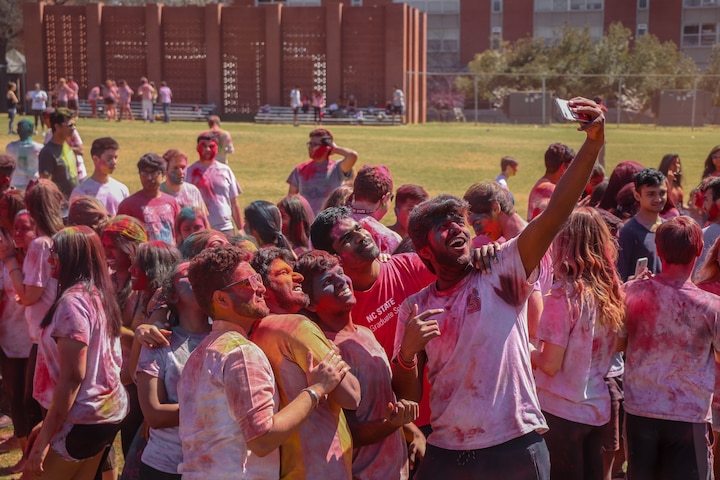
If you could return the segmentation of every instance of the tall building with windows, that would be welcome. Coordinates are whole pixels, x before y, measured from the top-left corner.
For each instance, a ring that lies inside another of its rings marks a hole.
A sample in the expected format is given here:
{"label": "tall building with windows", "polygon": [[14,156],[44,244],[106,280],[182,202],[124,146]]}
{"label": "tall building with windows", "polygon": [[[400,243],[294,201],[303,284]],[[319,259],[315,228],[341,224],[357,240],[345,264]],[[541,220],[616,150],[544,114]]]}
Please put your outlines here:
{"label": "tall building with windows", "polygon": [[720,0],[234,0],[234,4],[258,5],[280,3],[289,6],[317,6],[341,2],[348,6],[370,6],[391,3],[406,3],[428,14],[427,31],[427,71],[457,71],[463,69],[476,53],[492,48],[499,48],[503,41],[514,41],[527,36],[552,39],[560,27],[567,24],[579,27],[588,26],[593,37],[600,38],[612,22],[620,22],[638,37],[650,33],[665,41],[675,42],[682,51],[694,59],[702,68],[707,62],[713,45],[719,43],[720,17]]}

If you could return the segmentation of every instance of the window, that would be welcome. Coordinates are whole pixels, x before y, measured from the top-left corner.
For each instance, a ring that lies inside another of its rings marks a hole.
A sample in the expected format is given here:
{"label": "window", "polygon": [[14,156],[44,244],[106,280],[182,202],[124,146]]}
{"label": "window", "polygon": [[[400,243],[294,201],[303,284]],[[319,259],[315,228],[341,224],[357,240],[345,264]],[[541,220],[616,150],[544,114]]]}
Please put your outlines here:
{"label": "window", "polygon": [[647,10],[648,8],[649,0],[638,0],[638,4],[637,6],[638,10]]}
{"label": "window", "polygon": [[720,2],[717,0],[684,0],[684,6],[687,7],[695,7],[712,6],[716,5]]}
{"label": "window", "polygon": [[648,33],[648,29],[647,24],[638,24],[636,28],[636,38],[638,38],[647,34]]}
{"label": "window", "polygon": [[501,13],[502,11],[502,0],[492,0],[492,2],[491,9],[492,13]]}
{"label": "window", "polygon": [[351,0],[351,6],[362,6],[362,0]]}
{"label": "window", "polygon": [[491,49],[496,50],[500,50],[502,43],[502,27],[493,27],[491,30],[491,37],[490,41],[491,45]]}
{"label": "window", "polygon": [[604,0],[535,0],[535,4],[534,7],[536,12],[549,11],[583,11],[588,10],[592,11],[597,10],[602,10],[604,7]]}
{"label": "window", "polygon": [[711,46],[717,43],[717,28],[716,24],[691,24],[683,26],[683,34],[682,41],[683,47],[700,46]]}

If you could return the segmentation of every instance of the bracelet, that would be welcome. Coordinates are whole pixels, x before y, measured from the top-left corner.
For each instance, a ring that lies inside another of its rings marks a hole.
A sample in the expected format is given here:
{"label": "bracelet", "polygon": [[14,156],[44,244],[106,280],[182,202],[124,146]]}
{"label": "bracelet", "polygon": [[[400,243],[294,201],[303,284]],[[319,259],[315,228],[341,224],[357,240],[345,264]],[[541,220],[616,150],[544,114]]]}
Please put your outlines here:
{"label": "bracelet", "polygon": [[396,357],[397,361],[397,362],[400,366],[402,368],[406,370],[411,371],[415,369],[417,365],[417,355],[414,355],[411,362],[406,362],[403,358],[401,352],[398,352],[398,356]]}
{"label": "bracelet", "polygon": [[308,387],[308,388],[303,389],[302,392],[307,392],[311,398],[312,402],[313,409],[315,409],[319,404],[320,399],[318,394],[312,389]]}

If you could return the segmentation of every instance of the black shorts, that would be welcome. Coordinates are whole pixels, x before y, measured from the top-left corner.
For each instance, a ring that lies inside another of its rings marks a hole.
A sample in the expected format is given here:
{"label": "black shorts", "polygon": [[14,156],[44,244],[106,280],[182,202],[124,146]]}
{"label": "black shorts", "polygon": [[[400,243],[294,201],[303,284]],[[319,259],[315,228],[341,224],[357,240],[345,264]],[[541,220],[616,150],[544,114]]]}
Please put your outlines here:
{"label": "black shorts", "polygon": [[93,457],[102,452],[112,444],[120,428],[120,424],[94,424],[90,425],[76,424],[74,425],[66,423],[52,440],[53,449],[63,458],[70,460],[82,461]]}
{"label": "black shorts", "polygon": [[76,99],[69,99],[67,103],[67,107],[72,110],[78,110],[78,100]]}
{"label": "black shorts", "polygon": [[403,111],[403,107],[401,106],[393,106],[391,112],[393,114],[398,114],[402,115]]}

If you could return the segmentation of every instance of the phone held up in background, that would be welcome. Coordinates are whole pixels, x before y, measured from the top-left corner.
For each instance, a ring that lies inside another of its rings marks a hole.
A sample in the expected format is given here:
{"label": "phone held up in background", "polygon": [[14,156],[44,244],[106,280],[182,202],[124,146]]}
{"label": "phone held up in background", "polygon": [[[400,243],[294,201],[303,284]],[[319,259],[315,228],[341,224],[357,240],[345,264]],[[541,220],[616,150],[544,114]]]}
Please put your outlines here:
{"label": "phone held up in background", "polygon": [[648,265],[648,258],[646,257],[642,257],[637,259],[636,263],[634,276],[635,278],[639,278],[642,273],[647,269]]}
{"label": "phone held up in background", "polygon": [[591,119],[587,116],[583,114],[579,114],[572,111],[569,106],[567,100],[556,98],[555,102],[562,117],[564,120],[572,122],[588,123]]}

